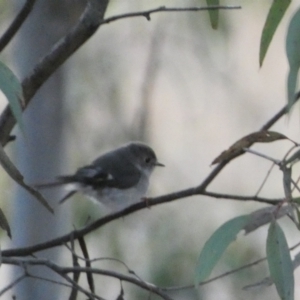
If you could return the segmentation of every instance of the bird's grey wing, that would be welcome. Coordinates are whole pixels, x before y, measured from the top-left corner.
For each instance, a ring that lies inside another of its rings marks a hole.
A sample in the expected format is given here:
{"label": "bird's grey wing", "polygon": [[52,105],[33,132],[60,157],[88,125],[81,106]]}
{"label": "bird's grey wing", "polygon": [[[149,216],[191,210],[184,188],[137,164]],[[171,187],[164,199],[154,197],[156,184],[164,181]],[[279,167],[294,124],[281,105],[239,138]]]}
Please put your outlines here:
{"label": "bird's grey wing", "polygon": [[97,166],[101,166],[102,171],[110,175],[113,181],[111,186],[116,187],[122,189],[127,189],[132,187],[136,185],[140,179],[142,173],[129,161],[127,157],[123,155],[122,149],[118,149],[114,152],[119,152],[117,156],[112,152],[106,154],[97,159],[93,162],[92,166],[97,169]]}
{"label": "bird's grey wing", "polygon": [[105,172],[102,168],[94,166],[95,165],[90,165],[81,168],[77,170],[77,171],[74,175],[60,176],[57,178],[61,181],[65,183],[78,183],[82,184],[89,185],[95,188],[99,188],[107,186],[113,186],[117,185],[112,175],[107,172]]}

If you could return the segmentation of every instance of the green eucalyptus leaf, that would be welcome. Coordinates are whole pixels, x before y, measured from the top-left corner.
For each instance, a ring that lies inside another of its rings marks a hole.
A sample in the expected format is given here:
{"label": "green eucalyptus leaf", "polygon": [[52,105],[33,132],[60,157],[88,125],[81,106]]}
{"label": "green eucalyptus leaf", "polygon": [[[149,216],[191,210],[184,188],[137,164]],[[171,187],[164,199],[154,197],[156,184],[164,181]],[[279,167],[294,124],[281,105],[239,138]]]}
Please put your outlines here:
{"label": "green eucalyptus leaf", "polygon": [[200,254],[197,265],[196,269],[195,282],[195,287],[201,282],[207,279],[224,252],[227,248],[231,242],[235,240],[237,235],[245,226],[249,220],[250,216],[248,215],[243,215],[230,220],[225,223],[217,229],[205,244]]}
{"label": "green eucalyptus leaf", "polygon": [[22,131],[24,131],[24,125],[22,119],[22,107],[21,103],[24,101],[23,98],[23,90],[21,85],[18,79],[14,74],[5,64],[0,61],[0,89],[6,97],[8,101],[13,114],[16,120]]}
{"label": "green eucalyptus leaf", "polygon": [[297,85],[298,75],[300,64],[300,33],[299,35],[300,29],[300,9],[294,14],[291,20],[288,28],[286,40],[286,52],[288,60],[289,66],[289,72],[287,82],[287,94],[289,107],[291,107],[294,102],[294,97]]}
{"label": "green eucalyptus leaf", "polygon": [[261,68],[266,54],[270,44],[278,26],[284,15],[288,7],[291,2],[291,0],[274,0],[269,11],[266,21],[264,25],[260,42],[259,64]]}
{"label": "green eucalyptus leaf", "polygon": [[294,277],[293,270],[294,270],[288,246],[284,233],[276,221],[272,221],[269,228],[268,233],[266,249],[269,268],[271,278],[276,286],[277,291],[279,295],[282,300],[294,300]]}
{"label": "green eucalyptus leaf", "polygon": [[[217,29],[218,27],[219,14],[219,10],[217,9],[215,10],[208,10],[210,21],[211,25],[213,29]],[[219,0],[206,0],[207,5],[210,6],[216,6],[220,5]]]}

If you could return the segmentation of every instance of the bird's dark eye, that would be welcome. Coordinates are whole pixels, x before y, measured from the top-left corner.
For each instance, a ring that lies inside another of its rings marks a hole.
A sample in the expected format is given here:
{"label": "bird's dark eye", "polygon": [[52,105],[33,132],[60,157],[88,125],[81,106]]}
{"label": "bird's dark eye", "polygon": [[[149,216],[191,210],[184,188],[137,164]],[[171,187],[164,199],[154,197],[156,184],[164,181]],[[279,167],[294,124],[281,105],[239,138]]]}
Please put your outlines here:
{"label": "bird's dark eye", "polygon": [[151,158],[147,157],[146,156],[145,161],[147,164],[151,162]]}

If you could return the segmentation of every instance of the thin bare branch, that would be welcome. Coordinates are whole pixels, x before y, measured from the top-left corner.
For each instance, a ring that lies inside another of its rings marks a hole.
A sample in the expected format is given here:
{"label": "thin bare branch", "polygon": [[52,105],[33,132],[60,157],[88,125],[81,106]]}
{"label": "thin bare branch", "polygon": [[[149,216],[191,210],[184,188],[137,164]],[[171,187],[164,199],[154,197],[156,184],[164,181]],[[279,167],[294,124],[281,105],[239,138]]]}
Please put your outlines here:
{"label": "thin bare branch", "polygon": [[243,8],[240,6],[226,6],[222,5],[224,6],[214,6],[198,7],[194,7],[180,8],[176,7],[170,8],[163,6],[157,8],[139,12],[135,12],[123,14],[118,15],[107,18],[102,21],[102,24],[106,24],[122,19],[137,17],[144,17],[149,21],[151,20],[150,15],[154,13],[165,12],[195,12],[213,10],[234,10]]}
{"label": "thin bare branch", "polygon": [[272,162],[277,165],[281,165],[280,164],[281,161],[268,156],[255,150],[248,148],[247,148],[242,149],[246,152],[250,153],[255,155],[266,159]]}
{"label": "thin bare branch", "polygon": [[27,271],[27,277],[29,278],[36,279],[47,282],[57,285],[58,285],[69,288],[73,288],[73,285],[69,283],[67,283],[60,281],[48,278],[45,277],[32,274],[31,273]]}
{"label": "thin bare branch", "polygon": [[211,196],[211,197],[228,199],[246,201],[251,201],[249,200],[275,205],[283,199],[270,199],[262,198],[255,196],[238,196],[214,193],[203,191],[198,193],[196,188],[193,188],[188,189],[173,193],[150,199],[150,197],[147,202],[143,201],[130,206],[121,211],[114,213],[108,215],[91,223],[80,229],[73,230],[73,231],[67,234],[51,240],[42,243],[27,247],[21,248],[3,250],[2,253],[3,257],[20,256],[24,256],[31,255],[36,252],[55,247],[60,246],[67,243],[73,238],[75,240],[117,219],[128,215],[139,210],[152,206],[161,204],[188,197],[190,196],[201,195]]}
{"label": "thin bare branch", "polygon": [[297,92],[295,96],[295,100],[293,104],[292,105],[288,104],[286,105],[278,112],[269,120],[262,126],[260,130],[262,131],[267,130],[273,126],[281,117],[288,113],[289,109],[300,99],[300,91],[298,92]]}
{"label": "thin bare branch", "polygon": [[273,163],[267,173],[263,181],[259,187],[255,195],[256,196],[258,196],[261,191],[262,190],[270,175],[275,165],[274,163]]}
{"label": "thin bare branch", "polygon": [[[85,242],[84,237],[79,237],[78,241],[85,259],[85,263],[87,268],[91,268],[91,264],[87,247]],[[95,291],[94,282],[93,278],[92,273],[87,273],[87,281],[90,289],[93,294]]]}
{"label": "thin bare branch", "polygon": [[5,293],[11,289],[24,279],[25,279],[27,275],[28,274],[24,273],[14,280],[8,285],[0,291],[0,297]]}
{"label": "thin bare branch", "polygon": [[61,268],[61,271],[67,273],[71,273],[80,271],[81,272],[95,274],[104,275],[110,277],[111,277],[134,284],[148,291],[157,295],[166,300],[173,300],[169,296],[162,292],[161,289],[153,284],[145,282],[131,276],[121,274],[113,271],[100,269],[92,268],[82,268],[84,267],[79,268],[65,267],[66,268]]}
{"label": "thin bare branch", "polygon": [[200,194],[203,195],[215,198],[222,199],[236,200],[245,201],[252,201],[269,204],[273,205],[277,205],[279,203],[283,200],[283,198],[271,199],[267,198],[259,197],[256,195],[251,196],[235,195],[227,194],[217,193],[205,191]]}
{"label": "thin bare branch", "polygon": [[[22,261],[21,263],[26,266],[31,265],[42,265],[46,266],[57,274],[68,282],[69,282],[70,285],[63,284],[63,283],[46,278],[39,276],[32,275],[28,272],[28,277],[38,279],[56,284],[72,287],[72,290],[76,289],[90,298],[87,299],[92,299],[105,300],[105,299],[94,294],[81,287],[78,283],[73,280],[63,272],[61,271],[62,269],[61,267],[47,260],[42,260],[36,259],[37,264],[32,262],[34,261]],[[72,273],[80,273],[79,271],[75,270],[76,271]],[[76,268],[81,268],[79,267],[73,267]]]}
{"label": "thin bare branch", "polygon": [[[62,273],[60,268],[58,268],[54,265],[52,263],[52,267],[47,266],[63,278],[72,285],[72,289],[76,288],[76,289],[84,294],[90,298],[88,299],[92,299],[105,300],[104,298],[100,297],[95,294],[91,293],[85,289],[81,287],[78,283],[73,280],[68,276]],[[75,269],[78,268],[79,270],[79,267],[74,267]],[[75,272],[78,272],[78,270],[75,270]]]}
{"label": "thin bare branch", "polygon": [[8,44],[9,43],[20,28],[32,10],[36,0],[27,0],[24,5],[20,12],[17,15],[9,27],[0,39],[0,52],[4,51],[3,50]]}
{"label": "thin bare branch", "polygon": [[143,281],[143,280],[140,276],[136,274],[136,272],[131,269],[126,263],[119,259],[114,258],[110,257],[101,257],[92,259],[88,259],[88,260],[86,258],[78,256],[66,243],[65,245],[66,247],[71,253],[77,257],[77,259],[85,261],[85,262],[88,261],[91,263],[95,262],[104,261],[111,261],[116,262],[124,266],[128,273],[135,276],[135,277],[141,281]]}
{"label": "thin bare branch", "polygon": [[173,300],[169,296],[162,292],[160,288],[152,284],[141,281],[131,276],[121,274],[113,271],[93,268],[79,267],[63,267],[49,260],[45,259],[32,259],[8,258],[4,258],[2,263],[6,264],[10,264],[20,266],[35,266],[40,265],[45,266],[52,270],[56,273],[74,286],[80,291],[90,297],[94,297],[96,299],[102,300],[104,299],[94,294],[87,291],[80,286],[75,282],[68,276],[65,274],[72,273],[88,273],[102,275],[114,278],[134,284],[139,287],[157,295],[166,300]]}
{"label": "thin bare branch", "polygon": [[[72,258],[72,262],[74,267],[78,267],[80,266],[78,262],[78,258],[75,252],[75,244],[74,239],[71,240]],[[78,289],[73,286],[72,285],[71,294],[70,292],[69,300],[75,300],[77,299]],[[74,272],[73,275],[73,280],[77,285],[80,277],[80,272]]]}

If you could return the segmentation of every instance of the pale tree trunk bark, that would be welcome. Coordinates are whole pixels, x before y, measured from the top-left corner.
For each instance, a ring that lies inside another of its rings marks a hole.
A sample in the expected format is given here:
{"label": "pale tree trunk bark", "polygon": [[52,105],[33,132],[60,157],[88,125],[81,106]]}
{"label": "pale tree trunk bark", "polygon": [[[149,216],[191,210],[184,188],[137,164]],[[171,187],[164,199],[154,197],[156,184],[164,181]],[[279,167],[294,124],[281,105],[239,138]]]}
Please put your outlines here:
{"label": "pale tree trunk bark", "polygon": [[[40,182],[50,180],[57,175],[62,174],[65,158],[63,129],[65,116],[64,100],[65,76],[65,67],[59,69],[38,92],[24,114],[25,128],[25,136],[17,133],[16,150],[16,162],[28,183]],[[49,49],[61,36],[68,28],[68,14],[72,8],[72,1],[52,0],[39,0],[36,4],[32,12],[17,36],[17,42],[14,48],[15,63],[18,67],[22,78]],[[66,231],[65,226],[69,219],[69,214],[63,208],[57,206],[59,196],[57,191],[42,192],[55,210],[55,215],[52,215],[26,192],[21,188],[17,188],[14,204],[12,220],[13,240],[13,246],[17,247],[31,245],[57,236]],[[16,299],[46,300],[61,299],[59,286],[35,279],[27,279],[17,286],[14,292]],[[56,249],[47,252],[37,253],[41,257],[45,257],[56,261],[60,257]],[[43,269],[37,269],[35,274],[44,277],[51,277],[51,271]],[[20,0],[15,0],[16,11],[20,9]],[[66,1],[71,7],[66,7]]]}

